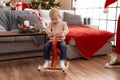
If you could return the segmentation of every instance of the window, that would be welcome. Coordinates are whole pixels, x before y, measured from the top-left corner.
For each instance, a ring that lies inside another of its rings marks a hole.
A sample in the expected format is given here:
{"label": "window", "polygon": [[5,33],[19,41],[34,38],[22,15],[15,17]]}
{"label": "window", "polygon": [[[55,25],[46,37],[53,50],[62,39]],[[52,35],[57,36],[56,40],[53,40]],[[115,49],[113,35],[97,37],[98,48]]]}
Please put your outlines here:
{"label": "window", "polygon": [[[72,6],[73,8],[76,7],[76,14],[80,15],[83,17],[81,18],[90,17],[92,20],[91,25],[94,25],[99,26],[99,29],[108,31],[112,32],[116,34],[117,25],[118,19],[118,17],[120,13],[120,0],[119,0],[112,4],[108,6],[109,13],[108,11],[108,13],[104,13],[103,11],[104,9],[104,5],[106,0],[76,0],[76,4],[74,0],[73,0],[73,4]],[[114,46],[116,42],[114,40],[113,44]]]}

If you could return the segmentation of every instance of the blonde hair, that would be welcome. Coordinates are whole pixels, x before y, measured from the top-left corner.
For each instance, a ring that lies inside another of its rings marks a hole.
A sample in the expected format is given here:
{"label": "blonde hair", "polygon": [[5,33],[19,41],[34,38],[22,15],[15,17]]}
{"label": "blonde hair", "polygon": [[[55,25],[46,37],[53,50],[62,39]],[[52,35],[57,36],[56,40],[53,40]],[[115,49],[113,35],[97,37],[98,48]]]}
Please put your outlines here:
{"label": "blonde hair", "polygon": [[49,16],[51,17],[55,16],[59,16],[60,18],[60,14],[58,9],[54,8],[52,8],[51,10],[50,8]]}

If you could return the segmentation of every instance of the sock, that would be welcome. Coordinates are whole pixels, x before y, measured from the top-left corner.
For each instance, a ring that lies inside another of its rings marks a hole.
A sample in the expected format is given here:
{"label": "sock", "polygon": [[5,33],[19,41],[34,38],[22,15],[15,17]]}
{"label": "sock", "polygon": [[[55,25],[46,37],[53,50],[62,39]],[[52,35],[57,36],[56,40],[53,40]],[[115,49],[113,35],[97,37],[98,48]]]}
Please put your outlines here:
{"label": "sock", "polygon": [[117,61],[117,55],[115,54],[114,53],[111,57],[110,63],[113,63]]}
{"label": "sock", "polygon": [[110,61],[109,64],[113,64],[117,62],[115,59],[114,61]]}
{"label": "sock", "polygon": [[65,68],[65,61],[64,60],[60,60],[60,66],[61,68]]}
{"label": "sock", "polygon": [[48,68],[49,64],[49,60],[45,60],[45,62],[43,66],[43,68]]}

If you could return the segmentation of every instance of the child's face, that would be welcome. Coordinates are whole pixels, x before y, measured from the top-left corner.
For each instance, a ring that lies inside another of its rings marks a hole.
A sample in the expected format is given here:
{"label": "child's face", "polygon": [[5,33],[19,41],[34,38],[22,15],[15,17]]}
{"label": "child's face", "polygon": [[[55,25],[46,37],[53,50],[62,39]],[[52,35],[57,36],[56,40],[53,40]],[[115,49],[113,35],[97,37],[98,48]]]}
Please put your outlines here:
{"label": "child's face", "polygon": [[55,15],[51,17],[51,20],[53,24],[56,24],[60,22],[61,21],[61,17],[56,15]]}

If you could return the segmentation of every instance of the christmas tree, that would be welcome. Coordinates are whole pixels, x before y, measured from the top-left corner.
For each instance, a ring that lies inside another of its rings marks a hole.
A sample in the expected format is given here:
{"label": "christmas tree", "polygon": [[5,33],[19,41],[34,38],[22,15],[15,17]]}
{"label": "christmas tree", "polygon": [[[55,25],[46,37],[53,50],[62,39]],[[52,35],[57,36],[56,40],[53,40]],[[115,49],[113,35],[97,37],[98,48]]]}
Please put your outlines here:
{"label": "christmas tree", "polygon": [[32,1],[30,5],[30,8],[36,9],[40,8],[41,9],[45,9],[58,8],[60,7],[60,2],[59,2],[56,0],[39,0],[41,1],[35,0],[37,1]]}

